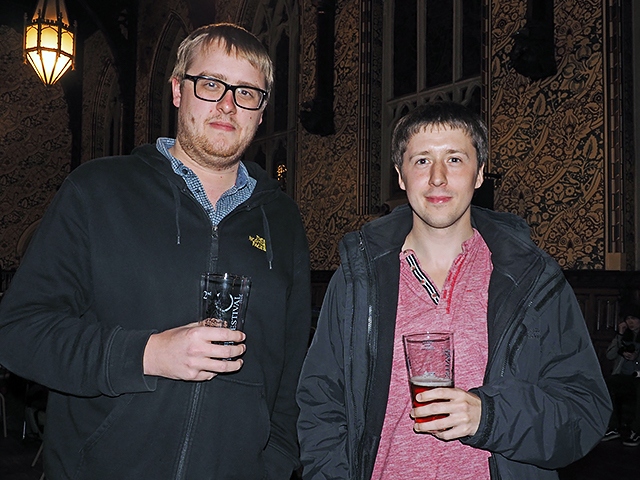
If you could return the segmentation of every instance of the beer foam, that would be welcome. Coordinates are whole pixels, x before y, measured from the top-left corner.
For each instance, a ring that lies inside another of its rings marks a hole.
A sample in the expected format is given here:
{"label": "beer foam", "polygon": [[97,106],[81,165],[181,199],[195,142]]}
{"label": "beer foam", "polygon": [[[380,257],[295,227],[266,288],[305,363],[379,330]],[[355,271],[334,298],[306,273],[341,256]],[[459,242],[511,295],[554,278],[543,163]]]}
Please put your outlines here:
{"label": "beer foam", "polygon": [[451,379],[441,378],[431,375],[423,375],[421,376],[417,376],[411,377],[410,382],[411,383],[417,386],[434,388],[453,387],[453,382]]}

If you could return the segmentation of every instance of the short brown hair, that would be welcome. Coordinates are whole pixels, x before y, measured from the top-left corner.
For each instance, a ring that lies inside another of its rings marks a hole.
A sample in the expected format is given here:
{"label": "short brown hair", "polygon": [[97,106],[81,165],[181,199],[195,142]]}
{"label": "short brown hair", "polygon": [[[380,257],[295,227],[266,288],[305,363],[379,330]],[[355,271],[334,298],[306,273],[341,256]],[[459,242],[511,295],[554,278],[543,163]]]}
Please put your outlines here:
{"label": "short brown hair", "polygon": [[482,169],[488,157],[488,134],[486,126],[480,116],[458,103],[447,101],[436,101],[419,106],[400,119],[394,129],[391,142],[391,155],[393,163],[401,171],[404,154],[411,139],[415,134],[429,127],[445,127],[463,130],[471,139],[476,151],[479,172]]}
{"label": "short brown hair", "polygon": [[267,93],[273,88],[274,77],[273,64],[265,47],[256,36],[240,26],[229,23],[221,23],[201,26],[184,39],[178,48],[176,62],[170,77],[182,81],[196,54],[217,44],[225,49],[228,55],[234,54],[240,58],[246,59],[253,67],[261,71],[265,77]]}

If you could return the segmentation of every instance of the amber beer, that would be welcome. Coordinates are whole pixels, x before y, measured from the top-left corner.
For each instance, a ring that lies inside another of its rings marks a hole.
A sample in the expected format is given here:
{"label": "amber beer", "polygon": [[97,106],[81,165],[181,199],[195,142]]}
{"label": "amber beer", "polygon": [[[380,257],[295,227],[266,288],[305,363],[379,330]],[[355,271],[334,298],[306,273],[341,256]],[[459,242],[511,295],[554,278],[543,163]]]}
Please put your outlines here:
{"label": "amber beer", "polygon": [[[414,409],[415,408],[436,402],[445,401],[447,400],[437,400],[426,402],[418,402],[416,399],[416,395],[425,391],[437,388],[450,388],[454,386],[452,379],[445,379],[432,376],[415,376],[410,379],[409,383],[412,401]],[[425,417],[419,417],[415,418],[415,422],[419,423],[423,423],[447,417],[447,414],[438,414]]]}
{"label": "amber beer", "polygon": [[[414,334],[402,335],[412,403],[415,408],[428,404],[415,401],[417,394],[431,389],[454,386],[454,363],[453,332],[427,332]],[[422,423],[446,417],[447,415],[438,414],[425,417],[416,417],[415,422]],[[448,400],[442,400],[435,400],[429,403]]]}

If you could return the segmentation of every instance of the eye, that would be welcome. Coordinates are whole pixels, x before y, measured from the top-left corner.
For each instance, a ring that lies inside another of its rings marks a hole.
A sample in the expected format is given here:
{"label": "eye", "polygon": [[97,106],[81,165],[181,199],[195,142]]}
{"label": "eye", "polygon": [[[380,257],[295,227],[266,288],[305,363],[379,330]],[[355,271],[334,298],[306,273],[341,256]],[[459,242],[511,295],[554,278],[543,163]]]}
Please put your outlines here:
{"label": "eye", "polygon": [[427,163],[427,159],[425,158],[417,158],[415,162],[418,165],[425,165]]}
{"label": "eye", "polygon": [[255,90],[250,88],[240,87],[236,89],[236,94],[241,96],[244,98],[249,99],[253,99],[257,97],[259,93]]}
{"label": "eye", "polygon": [[452,163],[461,163],[462,161],[463,160],[459,157],[452,157],[448,160]]}
{"label": "eye", "polygon": [[218,80],[210,78],[202,78],[201,81],[201,86],[207,90],[212,91],[217,91],[225,87],[223,87],[223,86]]}

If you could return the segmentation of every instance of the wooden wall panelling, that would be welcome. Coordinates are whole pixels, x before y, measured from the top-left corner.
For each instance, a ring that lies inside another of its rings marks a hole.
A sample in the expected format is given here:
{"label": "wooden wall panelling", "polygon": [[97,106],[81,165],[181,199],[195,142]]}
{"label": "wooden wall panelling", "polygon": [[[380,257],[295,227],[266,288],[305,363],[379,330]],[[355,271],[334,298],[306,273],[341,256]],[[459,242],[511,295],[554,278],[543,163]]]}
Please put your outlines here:
{"label": "wooden wall panelling", "polygon": [[605,358],[606,349],[614,336],[618,324],[630,311],[640,315],[640,272],[592,271],[565,271],[565,275],[573,289],[584,316],[587,327],[604,373],[608,374],[611,370],[613,362]]}
{"label": "wooden wall panelling", "polygon": [[580,288],[574,289],[579,304],[584,316],[597,355],[604,373],[610,373],[612,366],[612,361],[607,360],[605,355],[606,350],[614,335],[620,310],[621,295],[619,291],[614,289]]}

